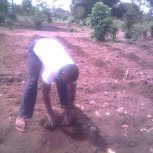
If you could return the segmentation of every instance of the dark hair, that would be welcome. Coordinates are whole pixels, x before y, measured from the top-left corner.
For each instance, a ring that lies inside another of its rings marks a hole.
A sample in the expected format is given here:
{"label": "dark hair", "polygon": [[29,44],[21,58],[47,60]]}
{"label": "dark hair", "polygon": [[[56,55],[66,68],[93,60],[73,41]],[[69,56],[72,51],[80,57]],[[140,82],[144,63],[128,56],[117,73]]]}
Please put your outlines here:
{"label": "dark hair", "polygon": [[66,74],[67,77],[70,77],[68,78],[72,81],[70,82],[74,82],[78,79],[79,75],[79,68],[74,64],[69,64],[65,66],[64,66],[61,71],[60,73],[62,73]]}

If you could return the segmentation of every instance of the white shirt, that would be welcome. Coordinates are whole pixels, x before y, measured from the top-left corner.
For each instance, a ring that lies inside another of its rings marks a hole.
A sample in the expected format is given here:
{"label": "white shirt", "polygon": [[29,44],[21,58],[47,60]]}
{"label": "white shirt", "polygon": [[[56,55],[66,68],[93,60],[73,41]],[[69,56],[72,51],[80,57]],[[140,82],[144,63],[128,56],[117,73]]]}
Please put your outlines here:
{"label": "white shirt", "polygon": [[34,50],[35,54],[38,56],[41,61],[43,65],[44,69],[42,73],[42,77],[43,81],[47,84],[52,84],[50,83],[54,82],[54,81],[58,74],[59,70],[63,67],[68,64],[74,64],[73,60],[71,59],[65,49],[56,39],[52,38],[40,38],[36,43],[33,50]]}

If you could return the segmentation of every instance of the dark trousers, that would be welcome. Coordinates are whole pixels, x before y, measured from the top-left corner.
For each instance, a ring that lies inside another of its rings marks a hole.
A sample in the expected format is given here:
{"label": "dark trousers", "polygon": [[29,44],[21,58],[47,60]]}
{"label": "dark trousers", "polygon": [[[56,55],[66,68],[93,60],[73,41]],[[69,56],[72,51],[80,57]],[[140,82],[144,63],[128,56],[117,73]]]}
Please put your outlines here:
{"label": "dark trousers", "polygon": [[[21,103],[18,116],[21,117],[27,118],[31,118],[33,115],[35,104],[36,103],[37,91],[38,81],[42,65],[41,61],[39,59],[35,53],[34,54],[33,49],[35,45],[36,41],[34,41],[30,44],[29,48],[28,65],[28,79],[27,79]],[[57,79],[55,80],[59,97],[61,105],[67,106],[68,99],[67,90],[67,85],[59,79]]]}

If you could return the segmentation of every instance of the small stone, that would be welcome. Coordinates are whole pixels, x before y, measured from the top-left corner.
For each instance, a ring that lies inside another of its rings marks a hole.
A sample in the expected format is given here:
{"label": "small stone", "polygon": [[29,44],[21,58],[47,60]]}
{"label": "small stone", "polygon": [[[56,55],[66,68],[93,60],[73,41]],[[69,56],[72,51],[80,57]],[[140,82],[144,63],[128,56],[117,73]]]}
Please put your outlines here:
{"label": "small stone", "polygon": [[150,148],[150,152],[153,153],[153,148]]}
{"label": "small stone", "polygon": [[111,114],[109,112],[105,112],[107,113],[105,114],[109,116]]}
{"label": "small stone", "polygon": [[126,124],[125,124],[121,126],[123,127],[122,128],[125,130],[128,130],[126,129],[130,127]]}
{"label": "small stone", "polygon": [[95,101],[92,100],[88,103],[91,105],[95,104]]}
{"label": "small stone", "polygon": [[97,128],[95,126],[91,126],[90,129],[90,131],[94,133],[95,131],[96,133]]}
{"label": "small stone", "polygon": [[97,111],[95,111],[96,116],[100,116],[100,113]]}
{"label": "small stone", "polygon": [[107,151],[107,153],[115,153],[115,152],[111,150],[111,149],[110,147]]}
{"label": "small stone", "polygon": [[152,115],[147,115],[147,118],[152,118]]}

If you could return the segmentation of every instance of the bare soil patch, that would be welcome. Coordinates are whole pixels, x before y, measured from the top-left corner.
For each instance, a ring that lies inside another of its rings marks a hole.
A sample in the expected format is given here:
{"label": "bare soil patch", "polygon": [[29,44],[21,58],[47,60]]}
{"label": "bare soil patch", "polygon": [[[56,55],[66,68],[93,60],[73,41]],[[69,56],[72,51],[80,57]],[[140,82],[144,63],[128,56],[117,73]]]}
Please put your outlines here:
{"label": "bare soil patch", "polygon": [[[152,48],[153,40],[140,40],[134,43],[130,43],[123,41],[121,37],[118,37],[119,42],[97,42],[89,38],[89,30],[76,27],[70,27],[75,29],[74,32],[69,32],[69,27],[62,24],[57,24],[53,25],[48,25],[47,29],[54,27],[55,31],[51,29],[48,31],[36,31],[24,29],[15,29],[11,31],[0,26],[0,114],[0,153],[84,153],[153,153],[153,46]],[[22,133],[16,132],[14,125],[20,103],[21,97],[27,74],[27,51],[28,43],[35,34],[53,36],[63,43],[73,58],[80,68],[80,76],[78,81],[76,101],[75,102],[76,108],[74,112],[76,115],[73,121],[69,127],[61,127],[60,122],[63,110],[61,109],[59,104],[55,86],[53,87],[52,96],[53,109],[55,110],[58,122],[57,128],[51,131],[44,128],[43,124],[45,120],[46,111],[43,102],[41,92],[41,79],[39,83],[37,102],[33,118],[29,122],[28,132]]]}

